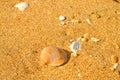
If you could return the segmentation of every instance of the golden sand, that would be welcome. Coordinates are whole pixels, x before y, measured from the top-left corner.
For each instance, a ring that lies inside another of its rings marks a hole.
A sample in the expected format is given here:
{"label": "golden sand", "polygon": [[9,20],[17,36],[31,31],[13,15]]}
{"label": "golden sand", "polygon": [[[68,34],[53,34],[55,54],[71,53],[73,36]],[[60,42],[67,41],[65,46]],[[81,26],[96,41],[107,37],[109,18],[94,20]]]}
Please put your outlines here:
{"label": "golden sand", "polygon": [[[120,66],[118,66],[114,72],[110,69],[113,65],[111,61],[111,56],[114,55],[118,56],[118,65],[120,62],[120,48],[115,48],[120,46],[120,13],[119,15],[120,7],[120,3],[113,0],[23,0],[28,2],[29,6],[23,11],[19,11],[18,9],[14,7],[17,3],[24,1],[22,0],[0,0],[0,80],[120,80]],[[71,43],[70,40],[75,40],[82,36],[86,34],[90,34],[88,40],[81,42],[81,50],[76,53],[80,55],[76,56],[77,57],[71,56],[69,61],[65,65],[58,67],[44,66],[40,64],[40,55],[41,51],[44,47],[51,46],[56,46],[71,52],[69,47]],[[65,24],[61,26],[59,25],[61,22],[58,17],[63,14],[66,18],[64,21]],[[92,37],[100,39],[100,41],[96,42],[90,40]],[[79,20],[79,22],[74,22],[71,20]],[[90,21],[86,21],[87,18]]]}

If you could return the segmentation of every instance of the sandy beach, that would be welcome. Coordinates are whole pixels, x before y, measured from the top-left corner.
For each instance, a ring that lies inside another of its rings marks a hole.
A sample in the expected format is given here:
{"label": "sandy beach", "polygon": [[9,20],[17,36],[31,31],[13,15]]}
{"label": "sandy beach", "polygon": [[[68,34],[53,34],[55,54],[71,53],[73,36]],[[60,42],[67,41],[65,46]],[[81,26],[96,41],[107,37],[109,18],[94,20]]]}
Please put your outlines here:
{"label": "sandy beach", "polygon": [[[23,0],[0,0],[0,80],[120,80],[120,24],[120,5],[119,0]],[[40,55],[43,48],[48,46],[56,46],[60,48],[65,49],[71,55],[67,63],[61,66],[57,67],[46,65],[41,65],[40,60]],[[73,56],[69,46],[70,46],[72,42],[79,38],[83,38],[80,40],[81,50],[77,50],[77,56]],[[28,7],[24,11],[20,11],[19,9],[13,6],[21,2],[28,2]],[[61,15],[65,16],[65,20],[58,20]]]}

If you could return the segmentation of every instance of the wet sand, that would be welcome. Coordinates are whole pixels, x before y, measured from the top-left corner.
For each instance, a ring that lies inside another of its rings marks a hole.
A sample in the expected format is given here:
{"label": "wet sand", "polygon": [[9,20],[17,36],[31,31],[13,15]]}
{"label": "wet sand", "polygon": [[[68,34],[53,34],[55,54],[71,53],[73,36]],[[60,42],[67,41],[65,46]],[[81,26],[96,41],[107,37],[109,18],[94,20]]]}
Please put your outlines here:
{"label": "wet sand", "polygon": [[[120,59],[120,3],[116,2],[112,0],[25,0],[25,1],[29,3],[29,7],[22,12],[13,6],[18,3],[24,1],[22,0],[0,0],[0,80],[120,80],[120,64],[113,72],[110,68],[114,65],[111,61],[111,56],[116,55]],[[40,64],[40,55],[41,51],[44,47],[51,46],[56,46],[66,50],[71,54],[71,51],[69,47],[71,43],[70,41],[78,39],[80,37],[85,35],[85,33],[89,35],[87,41],[81,41],[81,48],[82,50],[77,52],[79,56],[71,56],[69,60],[66,64],[59,67],[54,67]],[[61,26],[59,25],[61,21],[59,19],[60,14],[66,16],[65,24]],[[92,36],[100,40],[99,42],[90,41]],[[78,20],[81,22],[74,22],[74,20]],[[90,19],[90,23],[85,20]],[[118,59],[118,65],[120,62]]]}

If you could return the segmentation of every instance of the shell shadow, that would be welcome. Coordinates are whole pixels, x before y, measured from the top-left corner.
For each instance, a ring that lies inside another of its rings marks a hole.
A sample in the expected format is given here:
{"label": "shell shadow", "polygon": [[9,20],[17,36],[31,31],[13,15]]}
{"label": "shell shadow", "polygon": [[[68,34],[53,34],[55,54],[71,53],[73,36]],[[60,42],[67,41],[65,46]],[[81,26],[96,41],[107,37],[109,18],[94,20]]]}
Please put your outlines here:
{"label": "shell shadow", "polygon": [[70,52],[64,49],[61,50],[64,50],[67,55],[67,61],[64,63],[58,66],[62,66],[69,62],[71,56]]}

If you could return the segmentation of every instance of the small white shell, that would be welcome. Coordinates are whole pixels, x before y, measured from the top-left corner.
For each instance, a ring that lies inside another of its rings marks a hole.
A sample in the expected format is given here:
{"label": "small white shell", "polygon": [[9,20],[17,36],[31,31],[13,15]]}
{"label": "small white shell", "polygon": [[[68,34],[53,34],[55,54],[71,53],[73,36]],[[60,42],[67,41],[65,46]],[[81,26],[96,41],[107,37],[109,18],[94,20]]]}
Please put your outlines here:
{"label": "small white shell", "polygon": [[81,45],[79,40],[72,42],[72,44],[70,46],[71,51],[74,53],[75,53],[79,50],[81,50]]}
{"label": "small white shell", "polygon": [[21,11],[23,11],[29,6],[27,2],[21,2],[19,3],[14,6],[15,7],[17,8]]}
{"label": "small white shell", "polygon": [[59,15],[59,20],[63,21],[64,19],[65,21],[66,17],[62,15],[60,17]]}

